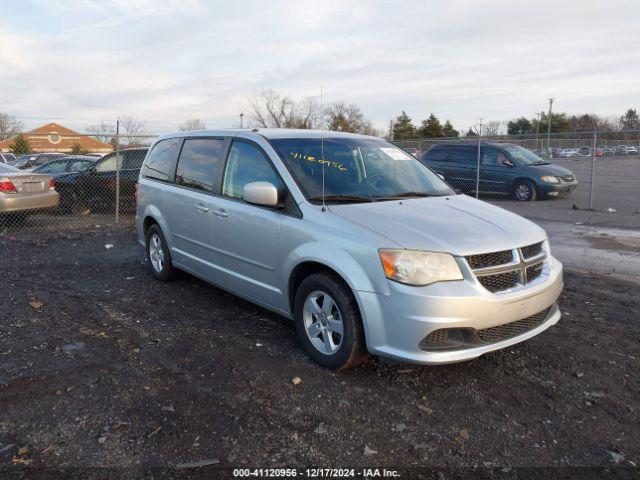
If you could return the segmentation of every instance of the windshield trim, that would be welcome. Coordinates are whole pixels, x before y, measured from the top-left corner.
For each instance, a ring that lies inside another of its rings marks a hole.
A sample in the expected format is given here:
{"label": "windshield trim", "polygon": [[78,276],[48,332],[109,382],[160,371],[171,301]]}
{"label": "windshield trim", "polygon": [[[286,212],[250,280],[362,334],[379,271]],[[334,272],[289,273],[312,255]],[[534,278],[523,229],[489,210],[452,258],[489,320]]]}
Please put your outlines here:
{"label": "windshield trim", "polygon": [[[396,198],[386,197],[369,197],[370,201],[366,202],[358,200],[352,202],[340,201],[341,204],[374,203],[386,201],[397,201],[421,198],[423,199],[438,196],[454,196],[459,194],[449,183],[430,168],[419,160],[396,145],[381,138],[368,136],[358,135],[353,138],[362,137],[371,139],[380,140],[387,143],[391,146],[404,152],[412,158],[406,161],[417,162],[420,166],[439,178],[450,189],[450,193],[443,195],[434,195]],[[294,181],[296,186],[303,196],[305,201],[313,205],[323,205],[322,199],[317,200],[317,196],[310,196],[304,188],[302,183],[294,171],[282,157],[280,152],[277,147],[272,141],[275,140],[320,140],[320,138],[310,136],[308,137],[278,137],[270,138],[263,136],[271,148],[275,153],[278,159]],[[344,140],[345,137],[329,135],[321,139],[325,140]],[[332,203],[331,200],[325,200],[325,203]]]}

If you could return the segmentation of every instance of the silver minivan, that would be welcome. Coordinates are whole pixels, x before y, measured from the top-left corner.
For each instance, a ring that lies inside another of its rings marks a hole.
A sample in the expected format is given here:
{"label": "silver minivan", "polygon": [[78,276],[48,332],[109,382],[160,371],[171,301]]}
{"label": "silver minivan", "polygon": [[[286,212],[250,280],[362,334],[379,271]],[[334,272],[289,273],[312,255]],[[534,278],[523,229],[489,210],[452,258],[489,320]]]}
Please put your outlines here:
{"label": "silver minivan", "polygon": [[543,229],[515,214],[455,192],[446,182],[409,154],[383,139],[347,133],[278,129],[182,132],[157,138],[149,150],[140,173],[137,195],[137,228],[140,243],[145,246],[151,273],[160,280],[169,280],[178,268],[294,321],[301,344],[310,357],[327,368],[342,369],[357,365],[370,354],[421,364],[442,364],[468,360],[533,337],[558,322],[561,314],[556,303],[563,286],[561,263],[551,255],[547,237]]}

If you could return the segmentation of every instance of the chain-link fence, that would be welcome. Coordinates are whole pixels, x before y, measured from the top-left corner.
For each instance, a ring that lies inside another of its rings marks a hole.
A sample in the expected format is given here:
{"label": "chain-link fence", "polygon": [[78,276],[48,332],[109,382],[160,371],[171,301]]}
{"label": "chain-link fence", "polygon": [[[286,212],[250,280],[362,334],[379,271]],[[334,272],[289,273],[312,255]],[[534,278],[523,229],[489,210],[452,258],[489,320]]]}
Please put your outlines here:
{"label": "chain-link fence", "polygon": [[443,177],[455,188],[462,192],[500,203],[507,208],[511,207],[510,201],[522,202],[540,200],[560,200],[549,205],[558,208],[596,210],[633,215],[640,213],[640,194],[637,189],[640,184],[640,131],[599,132],[564,133],[541,136],[508,136],[397,140],[395,142]]}
{"label": "chain-link fence", "polygon": [[[149,145],[157,135],[145,134],[120,134],[116,131],[112,136],[104,135],[106,141],[89,134],[29,133],[20,134],[0,142],[0,232],[16,233],[33,229],[54,231],[66,228],[123,223],[132,224],[135,212],[135,198],[138,175]],[[17,155],[11,152],[16,146],[24,148],[25,141],[30,152]]]}
{"label": "chain-link fence", "polygon": [[[531,136],[468,137],[451,139],[398,140],[394,142],[421,160],[461,192],[478,196],[523,214],[521,207],[527,202],[539,212],[550,208],[569,212],[576,209],[609,212],[631,216],[640,214],[640,131],[571,133]],[[54,232],[69,228],[113,224],[132,225],[135,212],[135,197],[137,178],[149,145],[157,135],[146,133],[121,133],[117,130],[98,134],[80,134],[56,125],[47,132],[27,132],[0,141],[0,233],[14,235],[27,231],[47,230]],[[26,143],[33,152],[16,156],[10,153],[21,142]]]}

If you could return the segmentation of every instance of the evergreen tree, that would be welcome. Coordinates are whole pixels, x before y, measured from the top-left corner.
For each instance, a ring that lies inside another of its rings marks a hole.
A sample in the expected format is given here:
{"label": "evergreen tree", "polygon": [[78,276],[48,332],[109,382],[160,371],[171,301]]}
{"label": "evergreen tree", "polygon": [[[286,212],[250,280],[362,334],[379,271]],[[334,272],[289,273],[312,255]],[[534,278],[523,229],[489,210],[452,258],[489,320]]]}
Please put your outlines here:
{"label": "evergreen tree", "polygon": [[453,127],[449,120],[447,119],[444,125],[442,130],[445,137],[459,137],[459,132],[453,128]]}
{"label": "evergreen tree", "polygon": [[431,138],[444,137],[443,128],[438,118],[432,113],[431,113],[427,119],[422,121],[421,126],[419,130],[419,135],[423,138]]}
{"label": "evergreen tree", "polygon": [[396,121],[393,127],[393,136],[394,140],[411,139],[417,137],[417,131],[415,126],[413,125],[412,120],[406,113],[407,112],[403,111],[400,116],[396,117]]}
{"label": "evergreen tree", "polygon": [[15,138],[14,142],[9,148],[12,153],[17,156],[30,153],[32,152],[32,148],[28,141],[22,134],[18,134]]}
{"label": "evergreen tree", "polygon": [[635,109],[630,108],[620,119],[620,126],[621,130],[633,130],[640,129],[640,120],[638,115]]}
{"label": "evergreen tree", "polygon": [[523,116],[523,117],[509,121],[507,125],[507,133],[510,135],[522,135],[526,134],[535,133],[534,125],[528,119]]}
{"label": "evergreen tree", "polygon": [[467,137],[477,137],[478,135],[470,126],[466,134],[464,135]]}
{"label": "evergreen tree", "polygon": [[76,143],[77,144],[72,145],[70,153],[74,155],[84,155],[90,152],[88,150],[83,148],[80,144]]}

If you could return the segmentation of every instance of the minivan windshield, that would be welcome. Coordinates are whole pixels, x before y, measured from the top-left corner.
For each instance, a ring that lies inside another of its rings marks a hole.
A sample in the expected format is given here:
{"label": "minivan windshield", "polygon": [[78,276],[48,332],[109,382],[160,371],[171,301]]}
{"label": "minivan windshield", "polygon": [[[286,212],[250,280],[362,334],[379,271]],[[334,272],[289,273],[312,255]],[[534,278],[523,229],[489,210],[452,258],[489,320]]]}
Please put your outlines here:
{"label": "minivan windshield", "polygon": [[504,150],[508,153],[511,158],[516,164],[528,166],[529,165],[540,165],[550,163],[545,161],[529,150],[519,146],[515,145],[504,146]]}
{"label": "minivan windshield", "polygon": [[324,169],[324,181],[325,201],[347,202],[390,200],[401,198],[454,195],[454,191],[434,173],[409,154],[395,146],[381,139],[371,138],[314,138],[293,138],[271,139],[271,143],[309,200],[318,201],[322,200],[323,174]]}

